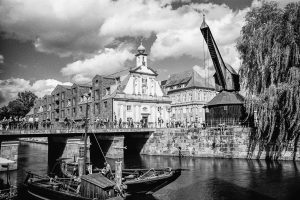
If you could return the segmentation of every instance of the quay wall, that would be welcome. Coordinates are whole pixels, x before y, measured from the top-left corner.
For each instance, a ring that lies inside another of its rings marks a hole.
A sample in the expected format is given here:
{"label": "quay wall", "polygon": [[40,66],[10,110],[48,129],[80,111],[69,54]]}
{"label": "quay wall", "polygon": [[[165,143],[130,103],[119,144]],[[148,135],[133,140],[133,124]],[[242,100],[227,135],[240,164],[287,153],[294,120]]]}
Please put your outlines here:
{"label": "quay wall", "polygon": [[[14,163],[9,165],[9,170],[14,170],[18,169],[18,161],[19,145],[19,141],[15,140],[17,141],[5,141],[1,142],[0,157],[5,158],[11,160],[16,162]],[[5,171],[8,169],[0,165],[0,171]]]}
{"label": "quay wall", "polygon": [[[247,158],[250,138],[253,129],[244,127],[229,127],[227,128],[190,129],[191,130],[181,129],[158,129],[153,133],[152,133],[142,149],[140,153],[147,155],[154,155],[177,156],[179,155],[179,149],[181,148],[180,152],[183,156],[196,157],[226,158]],[[283,151],[279,160],[293,160],[293,147],[292,143],[288,149]],[[258,153],[258,144],[255,148],[251,157],[248,158],[257,159]],[[298,144],[298,150],[296,156],[296,160],[300,160],[300,152],[299,154],[300,141]],[[264,149],[259,159],[266,159],[266,152]]]}

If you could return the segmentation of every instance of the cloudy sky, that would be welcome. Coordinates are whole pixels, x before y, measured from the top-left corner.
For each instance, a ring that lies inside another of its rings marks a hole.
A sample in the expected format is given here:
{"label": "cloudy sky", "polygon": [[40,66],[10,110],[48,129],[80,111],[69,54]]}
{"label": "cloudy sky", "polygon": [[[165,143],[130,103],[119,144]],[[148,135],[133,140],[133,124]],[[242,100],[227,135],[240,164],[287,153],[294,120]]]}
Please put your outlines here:
{"label": "cloudy sky", "polygon": [[[212,64],[208,56],[208,51],[199,28],[202,22],[203,14],[205,12],[207,23],[210,27],[221,52],[223,59],[238,71],[241,62],[235,46],[244,22],[244,16],[251,7],[260,5],[259,0],[137,0],[11,0],[0,0],[0,106],[5,105],[8,101],[14,99],[18,91],[31,90],[40,97],[51,92],[57,84],[88,83],[95,74],[106,75],[134,66],[136,49],[142,39],[149,55],[148,65],[158,71],[160,80],[166,79],[168,75],[193,68],[203,73],[205,58],[207,64],[213,72]],[[282,4],[294,0],[282,0]]]}

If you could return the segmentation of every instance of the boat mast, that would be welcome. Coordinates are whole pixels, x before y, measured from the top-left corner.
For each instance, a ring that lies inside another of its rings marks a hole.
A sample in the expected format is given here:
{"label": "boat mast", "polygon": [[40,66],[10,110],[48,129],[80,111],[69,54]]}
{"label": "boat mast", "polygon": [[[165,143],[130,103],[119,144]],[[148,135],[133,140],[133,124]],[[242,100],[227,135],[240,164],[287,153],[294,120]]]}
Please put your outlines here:
{"label": "boat mast", "polygon": [[86,169],[87,153],[87,139],[88,123],[88,107],[89,107],[88,103],[88,99],[89,95],[87,94],[85,94],[86,100],[86,109],[85,124],[84,142],[84,157],[83,172],[84,176],[86,173]]}

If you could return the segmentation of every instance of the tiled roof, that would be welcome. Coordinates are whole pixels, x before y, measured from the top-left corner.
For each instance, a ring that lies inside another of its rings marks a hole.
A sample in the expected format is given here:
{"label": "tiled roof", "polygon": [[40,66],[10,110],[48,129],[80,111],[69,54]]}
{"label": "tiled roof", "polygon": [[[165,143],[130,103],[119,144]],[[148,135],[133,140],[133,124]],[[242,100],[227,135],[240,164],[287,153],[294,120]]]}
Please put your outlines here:
{"label": "tiled roof", "polygon": [[221,91],[223,92],[218,93],[211,101],[207,103],[207,107],[219,105],[232,105],[243,104],[244,102],[244,97],[237,92],[233,91],[234,92],[225,91]]}
{"label": "tiled roof", "polygon": [[71,86],[67,85],[56,85],[67,89],[71,89]]}
{"label": "tiled roof", "polygon": [[114,187],[115,183],[112,181],[108,179],[100,173],[93,173],[95,174],[90,174],[81,176],[82,181],[85,181],[97,186],[103,189],[108,188]]}
{"label": "tiled roof", "polygon": [[188,85],[184,88],[194,87],[211,88],[213,89],[215,87],[209,83],[206,83],[204,78],[197,72],[194,70],[189,70],[180,73],[171,75],[171,76],[167,81],[166,85],[165,86],[167,87],[186,83]]}
{"label": "tiled roof", "polygon": [[125,88],[129,80],[130,76],[129,73],[121,82],[114,91],[110,91],[111,93],[110,95],[106,95],[102,98],[105,99],[112,98],[116,96],[116,94],[121,93],[123,93],[123,91]]}
{"label": "tiled roof", "polygon": [[90,84],[77,84],[78,86],[83,87],[92,87],[92,85]]}
{"label": "tiled roof", "polygon": [[187,70],[189,71],[185,71],[177,74],[172,74],[168,80],[167,81],[166,86],[172,86],[180,84],[186,83],[192,78],[193,72],[192,70]]}

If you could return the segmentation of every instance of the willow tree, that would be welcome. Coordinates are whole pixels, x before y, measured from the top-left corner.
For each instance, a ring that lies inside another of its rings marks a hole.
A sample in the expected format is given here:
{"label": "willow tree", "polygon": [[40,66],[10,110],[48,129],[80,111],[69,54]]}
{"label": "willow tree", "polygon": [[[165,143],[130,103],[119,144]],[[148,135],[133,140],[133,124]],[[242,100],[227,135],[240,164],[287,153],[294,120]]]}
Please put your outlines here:
{"label": "willow tree", "polygon": [[241,55],[242,65],[240,72],[243,86],[246,90],[246,106],[248,113],[252,114],[257,113],[257,131],[253,136],[250,145],[250,156],[257,144],[259,147],[259,157],[264,148],[267,153],[267,158],[272,159],[277,159],[287,149],[294,149],[293,160],[297,151],[297,143],[299,139],[300,125],[300,2],[288,4],[285,8],[280,8],[276,2],[270,3],[265,3],[260,7],[252,8],[246,15],[245,20],[246,22],[241,31],[241,37],[237,44],[237,48]]}

